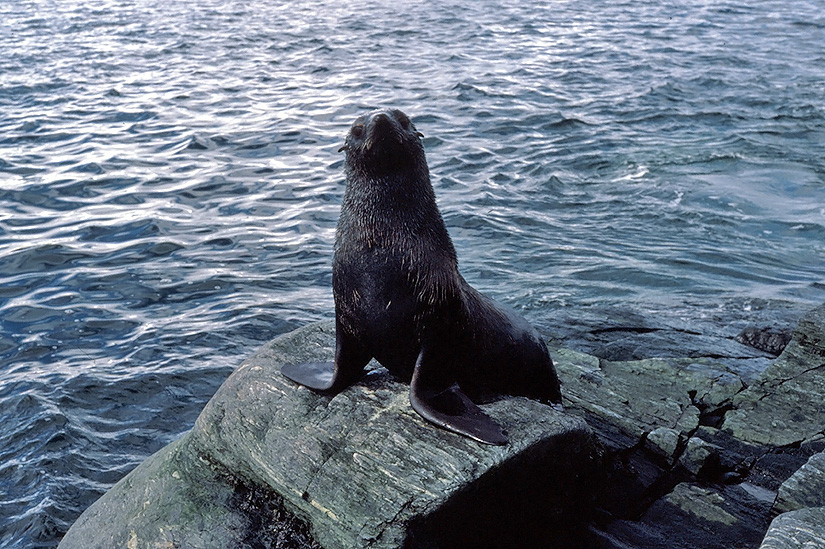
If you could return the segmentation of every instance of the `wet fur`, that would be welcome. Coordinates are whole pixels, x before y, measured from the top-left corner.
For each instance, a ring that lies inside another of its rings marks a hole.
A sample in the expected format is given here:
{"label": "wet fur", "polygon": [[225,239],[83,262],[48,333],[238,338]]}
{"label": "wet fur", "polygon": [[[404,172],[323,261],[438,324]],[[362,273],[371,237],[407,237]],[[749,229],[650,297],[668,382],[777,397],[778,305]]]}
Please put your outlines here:
{"label": "wet fur", "polygon": [[348,179],[337,230],[333,263],[333,289],[336,311],[336,360],[333,373],[320,382],[299,366],[284,366],[284,374],[318,390],[339,391],[356,380],[373,356],[396,377],[411,383],[411,402],[420,414],[434,423],[491,444],[503,444],[507,439],[496,423],[473,404],[504,394],[523,395],[549,403],[561,402],[558,378],[544,342],[523,318],[476,291],[460,276],[456,253],[436,203],[420,134],[402,111],[388,110],[363,115],[353,123],[342,150],[346,151],[345,172]]}

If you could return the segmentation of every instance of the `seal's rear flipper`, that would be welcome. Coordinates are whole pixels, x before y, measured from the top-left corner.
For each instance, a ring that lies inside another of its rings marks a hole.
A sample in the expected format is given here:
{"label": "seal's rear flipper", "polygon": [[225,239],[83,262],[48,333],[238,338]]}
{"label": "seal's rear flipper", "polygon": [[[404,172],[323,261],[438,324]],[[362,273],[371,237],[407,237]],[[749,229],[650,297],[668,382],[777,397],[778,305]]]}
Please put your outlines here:
{"label": "seal's rear flipper", "polygon": [[410,401],[414,410],[427,420],[446,429],[469,437],[483,443],[494,445],[505,445],[508,440],[501,427],[465,395],[456,384],[445,387],[440,387],[436,384],[429,384],[423,379],[421,373],[424,352],[423,348],[415,367],[410,387]]}
{"label": "seal's rear flipper", "polygon": [[332,388],[335,370],[335,365],[331,362],[323,363],[284,364],[281,369],[281,373],[288,378],[300,384],[315,390],[323,391],[327,391]]}

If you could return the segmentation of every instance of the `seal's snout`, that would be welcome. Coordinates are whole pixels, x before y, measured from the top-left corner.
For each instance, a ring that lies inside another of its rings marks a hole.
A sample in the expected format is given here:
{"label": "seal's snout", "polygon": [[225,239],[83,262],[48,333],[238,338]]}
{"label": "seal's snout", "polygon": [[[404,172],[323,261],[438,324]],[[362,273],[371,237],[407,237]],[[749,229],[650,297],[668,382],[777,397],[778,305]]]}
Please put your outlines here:
{"label": "seal's snout", "polygon": [[385,153],[395,149],[391,144],[403,145],[405,134],[405,128],[394,111],[375,111],[368,116],[365,126],[365,150],[369,151],[373,150],[376,145],[381,144],[381,148]]}
{"label": "seal's snout", "polygon": [[394,119],[384,112],[376,112],[370,117],[368,126],[370,135],[373,139],[382,138],[394,135],[398,136],[400,142],[400,134],[398,125]]}
{"label": "seal's snout", "polygon": [[382,112],[377,112],[372,115],[371,120],[372,125],[376,126],[383,125],[392,125],[392,122],[390,118],[386,113]]}

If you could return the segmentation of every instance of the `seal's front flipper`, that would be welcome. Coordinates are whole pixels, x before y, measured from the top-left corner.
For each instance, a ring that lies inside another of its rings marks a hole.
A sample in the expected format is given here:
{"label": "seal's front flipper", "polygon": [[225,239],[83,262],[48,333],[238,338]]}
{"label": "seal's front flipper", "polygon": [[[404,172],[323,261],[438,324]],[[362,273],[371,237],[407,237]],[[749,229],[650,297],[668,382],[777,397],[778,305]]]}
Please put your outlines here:
{"label": "seal's front flipper", "polygon": [[300,384],[319,391],[327,391],[332,388],[335,370],[335,365],[331,362],[321,363],[284,364],[281,369],[281,373],[288,378]]}
{"label": "seal's front flipper", "polygon": [[347,335],[336,320],[336,345],[334,362],[319,362],[296,364],[284,364],[281,369],[283,375],[296,382],[318,391],[338,393],[356,381],[363,373],[364,368],[372,357],[354,337]]}
{"label": "seal's front flipper", "polygon": [[483,443],[494,445],[502,445],[507,443],[507,438],[500,426],[465,395],[456,384],[447,385],[428,378],[425,367],[421,368],[424,361],[424,350],[422,349],[415,366],[410,387],[410,399],[412,407],[425,419],[448,430],[467,436]]}

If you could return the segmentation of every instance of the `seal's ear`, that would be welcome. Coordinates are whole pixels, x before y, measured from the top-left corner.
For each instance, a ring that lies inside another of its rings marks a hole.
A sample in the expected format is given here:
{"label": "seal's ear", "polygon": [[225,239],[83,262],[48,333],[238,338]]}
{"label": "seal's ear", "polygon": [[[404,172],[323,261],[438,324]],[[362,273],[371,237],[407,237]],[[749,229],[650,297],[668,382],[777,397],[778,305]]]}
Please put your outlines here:
{"label": "seal's ear", "polygon": [[424,136],[424,134],[418,131],[416,131],[416,135],[420,138],[423,138]]}
{"label": "seal's ear", "polygon": [[345,143],[343,146],[339,148],[337,152],[341,152],[348,149],[348,147]]}

